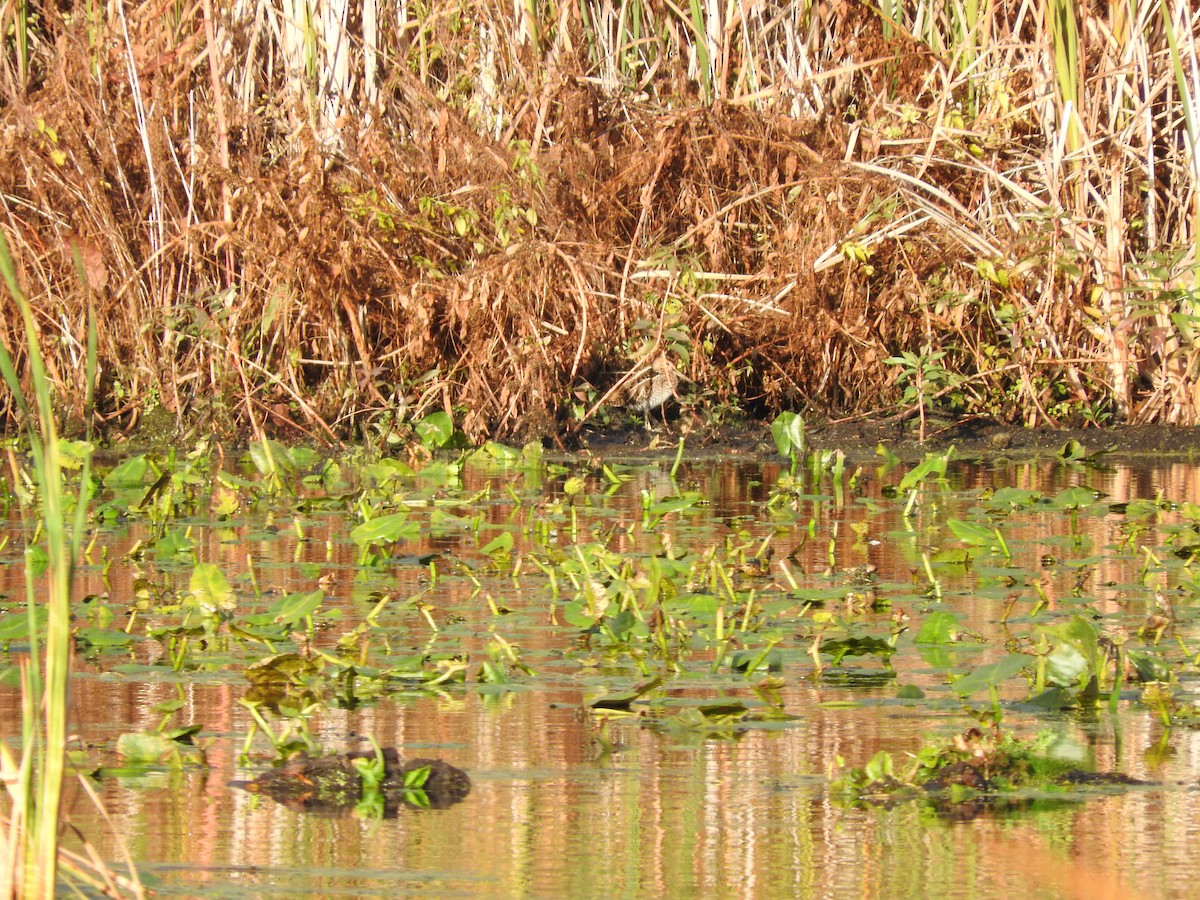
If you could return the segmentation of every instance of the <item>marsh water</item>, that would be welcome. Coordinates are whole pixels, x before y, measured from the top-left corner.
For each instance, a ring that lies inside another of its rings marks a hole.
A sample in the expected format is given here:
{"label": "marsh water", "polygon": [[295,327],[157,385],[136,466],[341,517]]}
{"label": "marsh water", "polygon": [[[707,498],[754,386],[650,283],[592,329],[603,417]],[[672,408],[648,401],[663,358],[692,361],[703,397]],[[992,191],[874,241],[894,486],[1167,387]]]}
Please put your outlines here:
{"label": "marsh water", "polygon": [[[262,494],[252,468],[228,462],[229,478],[162,459],[104,485],[95,541],[81,570],[80,645],[73,699],[77,745],[108,820],[76,789],[69,819],[118,868],[123,848],[159,896],[714,897],[1186,897],[1200,878],[1200,730],[1190,727],[1200,645],[1194,567],[1200,475],[1194,462],[1048,459],[984,464],[958,460],[896,491],[913,465],[867,458],[835,478],[826,467],[733,458],[675,462],[491,456],[451,466],[300,465],[292,489]],[[963,804],[845,796],[833,783],[886,749],[900,767],[922,747],[952,741],[993,709],[988,693],[960,696],[950,682],[1012,653],[1029,653],[1031,668],[996,685],[1002,729],[1024,740],[1037,736],[1080,770],[1125,773],[1143,784],[1025,789],[1010,797]],[[370,747],[370,738],[407,756],[442,759],[470,775],[470,795],[445,809],[403,809],[394,817],[316,815],[235,786],[268,770],[299,742],[326,754]],[[1064,624],[1084,620],[1110,643],[1143,651],[1173,698],[1167,715],[1131,674],[1110,701],[1067,690],[1061,703],[1032,703],[1033,664],[1052,650]],[[120,735],[198,725],[183,755],[132,761],[118,749]],[[284,656],[313,663],[267,698],[253,692],[247,672]],[[2,572],[5,612],[19,612],[25,588],[17,517]],[[213,563],[229,583],[232,598],[216,612],[195,605],[197,563]],[[410,529],[383,543],[351,535],[370,514],[405,510]],[[18,735],[19,692],[0,688],[0,734]],[[939,611],[955,617],[949,637],[918,641],[921,626]],[[310,619],[264,614],[300,594],[315,599]],[[148,490],[170,471],[184,472],[168,501]]]}

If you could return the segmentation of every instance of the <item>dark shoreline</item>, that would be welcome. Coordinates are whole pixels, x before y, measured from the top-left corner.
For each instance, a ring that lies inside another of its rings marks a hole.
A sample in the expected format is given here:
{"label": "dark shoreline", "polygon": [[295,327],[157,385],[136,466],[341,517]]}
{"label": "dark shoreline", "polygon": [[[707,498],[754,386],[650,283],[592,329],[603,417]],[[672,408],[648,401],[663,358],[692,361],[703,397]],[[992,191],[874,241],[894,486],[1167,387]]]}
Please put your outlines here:
{"label": "dark shoreline", "polygon": [[[928,425],[925,442],[920,442],[915,420],[871,419],[858,421],[806,425],[805,434],[809,449],[841,450],[856,463],[875,456],[879,444],[902,460],[920,460],[925,454],[954,448],[954,458],[989,459],[1060,456],[1073,441],[1081,447],[1073,459],[1101,454],[1106,457],[1155,457],[1186,458],[1200,455],[1200,428],[1156,425],[1117,425],[1087,428],[1023,428],[980,419]],[[585,431],[568,450],[610,456],[662,456],[675,452],[681,431],[677,421],[669,429],[648,433],[643,428],[626,426]],[[698,429],[686,435],[685,459],[727,456],[776,456],[769,424],[756,421],[709,431]]]}

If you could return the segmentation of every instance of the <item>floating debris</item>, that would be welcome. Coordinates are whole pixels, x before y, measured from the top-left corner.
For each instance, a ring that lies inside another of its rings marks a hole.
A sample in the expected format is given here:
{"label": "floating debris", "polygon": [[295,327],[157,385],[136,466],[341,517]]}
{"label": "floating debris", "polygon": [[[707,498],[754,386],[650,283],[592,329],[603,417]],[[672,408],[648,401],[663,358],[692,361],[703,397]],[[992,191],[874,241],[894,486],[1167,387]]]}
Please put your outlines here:
{"label": "floating debris", "polygon": [[[322,816],[337,817],[356,813],[386,818],[395,818],[403,806],[412,809],[444,809],[462,801],[471,791],[471,780],[465,772],[441,760],[420,758],[402,760],[396,748],[384,748],[377,755],[375,751],[355,751],[328,757],[313,758],[302,755],[248,782],[236,781],[230,785],[253,793],[262,794],[291,809]],[[374,767],[379,778],[373,779],[370,770]]]}

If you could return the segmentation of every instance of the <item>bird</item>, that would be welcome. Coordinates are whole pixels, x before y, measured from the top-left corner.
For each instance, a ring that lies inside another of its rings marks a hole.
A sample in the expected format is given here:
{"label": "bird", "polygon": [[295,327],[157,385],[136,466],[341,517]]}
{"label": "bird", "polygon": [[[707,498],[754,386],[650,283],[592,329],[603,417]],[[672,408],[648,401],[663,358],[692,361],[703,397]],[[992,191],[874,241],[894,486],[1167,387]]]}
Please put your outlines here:
{"label": "bird", "polygon": [[648,367],[635,373],[625,390],[625,406],[645,416],[647,429],[649,429],[649,414],[662,407],[671,399],[677,396],[678,383],[685,379],[666,355],[658,355]]}

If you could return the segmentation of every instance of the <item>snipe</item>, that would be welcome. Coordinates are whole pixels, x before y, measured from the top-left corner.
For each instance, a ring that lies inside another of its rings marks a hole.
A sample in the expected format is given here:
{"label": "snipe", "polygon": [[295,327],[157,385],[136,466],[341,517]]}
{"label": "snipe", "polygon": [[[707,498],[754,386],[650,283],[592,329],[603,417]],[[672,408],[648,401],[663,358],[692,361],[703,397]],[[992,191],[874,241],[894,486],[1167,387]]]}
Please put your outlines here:
{"label": "snipe", "polygon": [[625,395],[625,406],[643,415],[649,429],[649,414],[662,407],[671,399],[677,396],[678,383],[684,379],[671,361],[664,355],[660,355],[637,377],[627,385]]}

